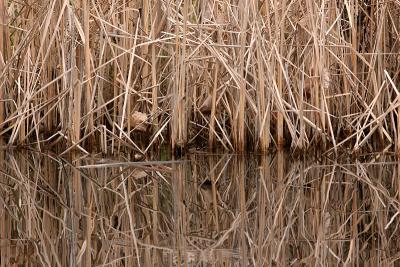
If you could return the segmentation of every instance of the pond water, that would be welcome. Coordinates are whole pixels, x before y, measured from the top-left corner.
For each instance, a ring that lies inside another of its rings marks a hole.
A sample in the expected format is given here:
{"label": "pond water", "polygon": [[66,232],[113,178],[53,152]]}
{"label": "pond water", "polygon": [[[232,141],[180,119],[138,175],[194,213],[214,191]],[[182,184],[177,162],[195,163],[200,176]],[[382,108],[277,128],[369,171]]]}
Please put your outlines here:
{"label": "pond water", "polygon": [[400,163],[390,156],[376,155],[359,160],[349,158],[338,162],[327,158],[298,160],[281,151],[273,155],[215,155],[193,154],[179,160],[162,161],[147,159],[148,163],[133,163],[126,160],[71,156],[63,158],[38,152],[24,151],[0,151],[0,266],[161,266],[311,266],[344,265],[395,266],[400,263],[399,219],[400,215]]}

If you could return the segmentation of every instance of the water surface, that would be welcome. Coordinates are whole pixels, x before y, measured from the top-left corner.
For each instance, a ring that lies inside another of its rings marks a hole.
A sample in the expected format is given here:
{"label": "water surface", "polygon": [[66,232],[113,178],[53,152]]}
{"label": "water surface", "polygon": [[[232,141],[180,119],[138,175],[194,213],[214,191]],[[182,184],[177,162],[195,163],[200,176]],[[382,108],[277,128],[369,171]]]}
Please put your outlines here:
{"label": "water surface", "polygon": [[400,164],[389,156],[377,155],[361,161],[349,159],[338,162],[325,158],[317,160],[297,160],[282,152],[271,155],[257,156],[211,155],[193,154],[181,161],[150,161],[146,165],[130,163],[125,159],[108,160],[95,157],[57,157],[29,151],[0,151],[0,267],[13,265],[36,266],[250,266],[329,266],[346,264],[363,266],[396,265],[400,256],[399,221]]}

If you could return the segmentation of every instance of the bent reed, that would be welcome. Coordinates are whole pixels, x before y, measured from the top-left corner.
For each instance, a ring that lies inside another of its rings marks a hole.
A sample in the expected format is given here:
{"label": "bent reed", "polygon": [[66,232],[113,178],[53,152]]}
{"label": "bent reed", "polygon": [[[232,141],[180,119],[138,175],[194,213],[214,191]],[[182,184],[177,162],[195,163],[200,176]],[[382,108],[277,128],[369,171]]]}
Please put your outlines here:
{"label": "bent reed", "polygon": [[162,143],[169,143],[173,149],[187,147],[192,145],[236,151],[254,150],[265,151],[272,147],[287,146],[301,150],[322,145],[328,150],[337,151],[345,148],[355,152],[361,149],[375,150],[382,147],[392,151],[400,147],[400,92],[400,1],[273,0],[267,1],[211,0],[186,0],[178,1],[134,0],[130,1],[112,0],[50,0],[26,1],[0,0],[0,134],[11,144],[67,144],[67,148],[89,151],[95,148],[106,153],[118,151],[122,147],[130,147],[143,153]]}

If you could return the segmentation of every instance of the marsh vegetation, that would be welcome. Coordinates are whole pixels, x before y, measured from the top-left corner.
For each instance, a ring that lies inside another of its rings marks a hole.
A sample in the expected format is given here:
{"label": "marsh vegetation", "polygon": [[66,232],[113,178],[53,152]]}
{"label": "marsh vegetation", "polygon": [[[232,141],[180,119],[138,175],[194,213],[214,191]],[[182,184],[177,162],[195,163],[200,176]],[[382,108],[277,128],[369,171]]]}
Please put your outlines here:
{"label": "marsh vegetation", "polygon": [[[400,2],[371,0],[258,0],[252,1],[230,0],[60,0],[0,0],[0,267],[13,265],[38,266],[314,266],[342,265],[349,266],[399,266],[400,165],[392,152],[400,152]],[[203,154],[205,150],[236,152],[240,154]],[[21,145],[28,150],[9,149]],[[259,154],[245,154],[250,151],[263,152]],[[319,155],[315,158],[310,156],[310,151]]]}
{"label": "marsh vegetation", "polygon": [[17,151],[5,153],[0,153],[0,266],[231,266],[398,266],[399,260],[400,164],[388,156],[374,155],[358,160],[347,158],[338,161],[325,158],[296,160],[282,152],[268,156],[246,155],[248,156],[193,154],[184,160],[159,162],[157,157],[144,163],[133,163],[122,158],[106,159],[91,156],[62,158],[37,152]]}
{"label": "marsh vegetation", "polygon": [[167,143],[174,148],[196,146],[236,151],[253,150],[265,151],[269,148],[286,145],[300,150],[319,145],[334,151],[345,148],[351,151],[365,150],[394,150],[399,140],[399,47],[400,3],[396,1],[275,0],[271,1],[198,0],[168,1],[142,0],[122,1],[118,0],[30,1],[0,0],[0,135],[5,136],[8,144],[35,144],[41,147],[58,144],[84,151],[116,152],[124,146],[145,153],[152,147]]}

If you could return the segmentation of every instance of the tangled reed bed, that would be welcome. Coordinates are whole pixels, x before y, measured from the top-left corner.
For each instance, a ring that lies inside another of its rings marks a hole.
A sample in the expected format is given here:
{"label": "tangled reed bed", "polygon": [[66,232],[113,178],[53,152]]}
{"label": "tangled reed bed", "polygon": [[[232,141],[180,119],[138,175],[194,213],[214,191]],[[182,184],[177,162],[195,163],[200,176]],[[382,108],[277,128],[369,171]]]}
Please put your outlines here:
{"label": "tangled reed bed", "polygon": [[220,155],[216,156],[192,155],[190,159],[182,162],[159,163],[147,162],[148,166],[134,166],[129,162],[108,161],[75,156],[65,159],[27,151],[6,153],[0,150],[0,266],[22,265],[29,266],[193,266],[209,265],[218,266],[356,266],[399,266],[399,225],[400,203],[399,198],[400,164],[388,156],[367,158],[362,161],[345,160],[339,163],[325,158],[317,162],[313,160],[294,160],[282,152],[272,156],[247,156]]}
{"label": "tangled reed bed", "polygon": [[300,150],[322,144],[333,151],[344,148],[354,151],[361,149],[376,150],[379,146],[390,150],[399,146],[399,91],[400,1],[274,0],[270,1],[204,0],[163,1],[145,0],[140,1],[100,0],[57,1],[53,0],[26,1],[0,0],[0,135],[5,136],[9,144],[29,144],[64,143],[69,148],[77,148],[83,151],[96,149],[106,152],[128,146],[143,153],[161,143],[169,143],[173,148],[190,146],[194,144],[210,148],[220,147],[233,151],[256,150],[264,151],[271,147],[287,145]]}

